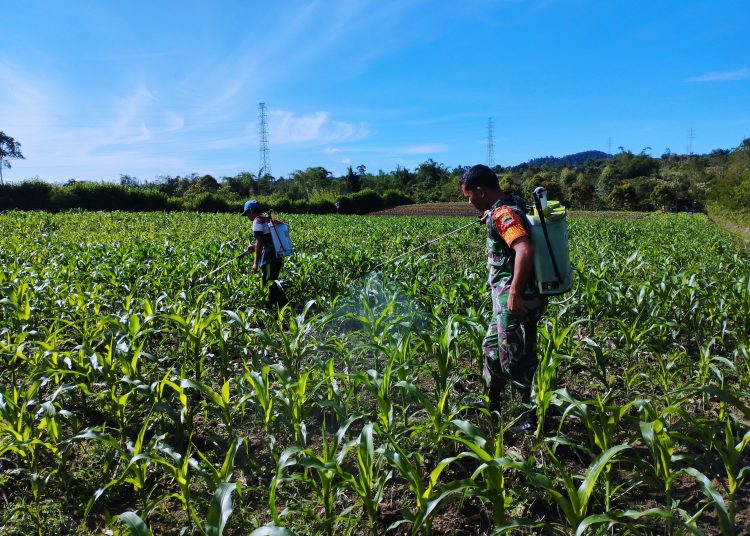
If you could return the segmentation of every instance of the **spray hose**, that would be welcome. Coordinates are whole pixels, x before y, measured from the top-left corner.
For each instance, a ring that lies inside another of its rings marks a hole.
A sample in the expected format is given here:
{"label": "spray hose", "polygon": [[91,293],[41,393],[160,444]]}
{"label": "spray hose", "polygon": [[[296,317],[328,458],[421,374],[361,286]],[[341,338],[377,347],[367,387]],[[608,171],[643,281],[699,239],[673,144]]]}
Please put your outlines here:
{"label": "spray hose", "polygon": [[456,233],[475,224],[484,222],[483,218],[478,218],[470,223],[442,235],[438,237],[412,249],[397,256],[387,260],[375,266],[370,272],[374,271],[381,267],[397,260],[423,248],[446,237]]}
{"label": "spray hose", "polygon": [[209,277],[220,271],[227,266],[232,263],[240,259],[249,254],[250,254],[251,250],[247,249],[241,253],[218,267],[207,274],[198,279],[198,284],[202,283]]}

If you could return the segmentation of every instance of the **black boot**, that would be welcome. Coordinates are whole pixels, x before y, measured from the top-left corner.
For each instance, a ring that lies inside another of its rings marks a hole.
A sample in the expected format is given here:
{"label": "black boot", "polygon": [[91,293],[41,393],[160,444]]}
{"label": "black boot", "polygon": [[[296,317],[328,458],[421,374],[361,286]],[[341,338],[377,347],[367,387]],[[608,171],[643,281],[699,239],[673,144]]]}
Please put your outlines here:
{"label": "black boot", "polygon": [[490,381],[488,389],[489,407],[490,411],[494,411],[501,412],[500,401],[505,388],[505,382],[494,376]]}
{"label": "black boot", "polygon": [[516,437],[533,435],[537,431],[538,421],[535,413],[531,413],[522,417],[520,421],[509,429],[509,434]]}

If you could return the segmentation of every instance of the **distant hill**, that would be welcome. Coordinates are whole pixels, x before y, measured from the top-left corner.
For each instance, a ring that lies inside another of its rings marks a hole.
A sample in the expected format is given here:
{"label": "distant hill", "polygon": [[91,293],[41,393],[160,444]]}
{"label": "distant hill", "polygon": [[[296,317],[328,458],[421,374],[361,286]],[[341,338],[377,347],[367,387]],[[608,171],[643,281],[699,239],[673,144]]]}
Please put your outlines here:
{"label": "distant hill", "polygon": [[532,159],[527,162],[527,166],[535,167],[550,166],[554,167],[575,166],[582,164],[589,160],[605,160],[611,158],[611,155],[601,151],[592,150],[577,153],[560,157],[549,156]]}

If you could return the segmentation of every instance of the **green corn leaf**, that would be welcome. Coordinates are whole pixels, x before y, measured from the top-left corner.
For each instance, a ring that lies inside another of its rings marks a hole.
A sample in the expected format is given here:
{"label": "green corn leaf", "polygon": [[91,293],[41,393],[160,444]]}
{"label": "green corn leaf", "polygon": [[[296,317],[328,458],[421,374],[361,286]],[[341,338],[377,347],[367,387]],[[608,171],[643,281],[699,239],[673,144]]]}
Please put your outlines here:
{"label": "green corn leaf", "polygon": [[412,533],[417,532],[428,518],[432,515],[441,504],[453,495],[469,493],[479,485],[474,480],[468,479],[464,479],[451,482],[446,485],[441,487],[427,502],[424,509],[418,513],[417,517],[414,522],[412,529]]}
{"label": "green corn leaf", "polygon": [[704,493],[714,507],[716,511],[722,535],[727,536],[733,536],[735,533],[734,519],[731,518],[723,498],[710,481],[703,473],[694,468],[690,467],[683,470],[687,473],[696,478]]}
{"label": "green corn leaf", "polygon": [[208,512],[206,523],[206,534],[209,536],[221,536],[227,522],[233,511],[232,498],[232,494],[236,488],[236,484],[226,482],[219,485],[215,490]]}
{"label": "green corn leaf", "polygon": [[632,520],[636,520],[642,517],[648,517],[655,516],[664,519],[673,519],[673,515],[669,512],[665,510],[657,508],[647,509],[649,510],[640,511],[630,510],[622,512],[616,511],[600,514],[595,514],[587,517],[581,521],[576,530],[575,536],[582,536],[588,528],[607,523],[611,526],[617,524],[626,524]]}
{"label": "green corn leaf", "polygon": [[631,447],[626,444],[620,444],[609,449],[598,456],[593,463],[587,470],[585,479],[578,489],[578,497],[581,511],[578,513],[583,514],[589,499],[593,491],[597,481],[601,473],[604,469],[618,453]]}
{"label": "green corn leaf", "polygon": [[750,419],[750,410],[739,398],[729,391],[725,389],[721,389],[714,386],[703,386],[696,388],[687,388],[684,390],[697,390],[709,394],[718,398],[722,401],[731,405],[743,413],[743,415],[746,419]]}
{"label": "green corn leaf", "polygon": [[136,536],[150,536],[153,534],[144,521],[135,513],[130,511],[117,515],[118,519],[127,526],[131,535]]}
{"label": "green corn leaf", "polygon": [[526,533],[530,529],[534,530],[533,534],[548,534],[564,536],[568,534],[567,532],[549,523],[535,521],[524,519],[514,519],[503,524],[495,529],[492,536],[497,536],[510,533],[512,534],[516,534],[518,529],[527,529],[522,533]]}

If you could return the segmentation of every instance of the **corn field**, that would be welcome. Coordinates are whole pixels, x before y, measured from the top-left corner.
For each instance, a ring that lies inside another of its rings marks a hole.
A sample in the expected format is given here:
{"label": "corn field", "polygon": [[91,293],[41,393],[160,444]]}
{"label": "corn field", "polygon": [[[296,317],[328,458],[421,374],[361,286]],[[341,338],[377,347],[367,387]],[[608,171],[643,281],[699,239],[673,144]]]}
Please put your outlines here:
{"label": "corn field", "polygon": [[[276,311],[263,310],[267,292],[245,257],[210,278],[203,277],[244,250],[251,232],[246,219],[230,215],[17,212],[0,217],[0,534],[198,534],[202,535],[377,534],[747,534],[750,530],[749,456],[750,430],[750,251],[700,215],[651,215],[636,219],[575,219],[569,222],[576,291],[549,306],[540,327],[539,361],[530,408],[511,389],[504,394],[502,415],[489,413],[482,402],[482,341],[490,313],[482,226],[473,227],[375,272],[377,264],[470,221],[465,218],[415,217],[289,216],[296,254],[287,260],[281,277],[292,306]],[[520,415],[535,413],[540,426],[527,437],[508,433]]]}

